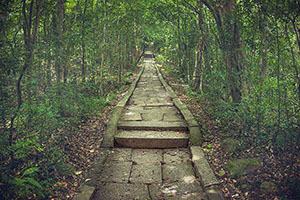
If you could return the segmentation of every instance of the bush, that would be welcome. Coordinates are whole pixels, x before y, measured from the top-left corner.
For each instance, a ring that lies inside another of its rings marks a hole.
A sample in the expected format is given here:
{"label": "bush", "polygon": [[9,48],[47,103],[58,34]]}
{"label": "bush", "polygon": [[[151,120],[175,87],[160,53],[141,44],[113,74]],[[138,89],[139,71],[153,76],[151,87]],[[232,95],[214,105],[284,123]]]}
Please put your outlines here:
{"label": "bush", "polygon": [[[47,197],[51,191],[50,188],[52,188],[61,176],[68,176],[72,174],[72,168],[64,162],[64,152],[60,148],[60,144],[67,136],[67,132],[71,133],[78,124],[89,117],[101,112],[104,107],[108,104],[105,98],[98,94],[96,85],[90,83],[86,83],[78,85],[71,83],[61,83],[48,88],[45,92],[31,97],[31,101],[25,101],[22,105],[15,120],[14,141],[10,147],[8,141],[9,132],[7,128],[0,136],[0,144],[1,154],[0,159],[1,163],[0,168],[1,172],[0,181],[0,199],[25,199],[30,198],[41,199]],[[108,101],[117,97],[112,93]]]}

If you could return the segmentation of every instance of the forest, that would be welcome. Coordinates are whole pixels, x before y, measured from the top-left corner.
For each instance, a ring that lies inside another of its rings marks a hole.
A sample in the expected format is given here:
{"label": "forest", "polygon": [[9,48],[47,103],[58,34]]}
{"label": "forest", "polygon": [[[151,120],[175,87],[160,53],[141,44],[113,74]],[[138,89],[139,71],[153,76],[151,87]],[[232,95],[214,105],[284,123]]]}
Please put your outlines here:
{"label": "forest", "polygon": [[[204,136],[202,146],[215,173],[222,184],[222,190],[226,199],[300,199],[300,193],[300,14],[300,2],[295,0],[32,0],[1,0],[0,5],[0,114],[0,199],[71,199],[82,178],[82,169],[87,169],[100,152],[101,133],[105,128],[107,115],[126,90],[140,68],[140,62],[147,47],[152,43],[156,61],[163,75],[188,105],[199,123]],[[242,158],[258,158],[261,165],[258,170],[253,170],[249,173],[231,171],[226,163],[232,160]],[[224,148],[225,140],[229,145],[229,149]]]}

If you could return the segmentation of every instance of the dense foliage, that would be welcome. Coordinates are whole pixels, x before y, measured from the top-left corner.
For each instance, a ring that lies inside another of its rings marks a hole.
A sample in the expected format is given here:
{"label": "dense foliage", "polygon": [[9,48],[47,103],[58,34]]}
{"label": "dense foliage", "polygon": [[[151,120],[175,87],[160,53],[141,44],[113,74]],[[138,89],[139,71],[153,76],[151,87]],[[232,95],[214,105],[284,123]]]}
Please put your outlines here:
{"label": "dense foliage", "polygon": [[61,176],[70,176],[74,173],[72,168],[64,161],[69,152],[60,144],[64,141],[66,143],[68,135],[75,134],[79,124],[90,116],[101,115],[102,109],[115,98],[114,92],[130,82],[129,77],[136,68],[144,47],[143,37],[138,20],[133,14],[138,7],[131,2],[116,1],[113,3],[109,1],[83,0],[76,1],[52,0],[33,0],[13,1],[7,0],[0,3],[1,14],[0,23],[1,31],[0,35],[1,95],[1,130],[0,141],[1,145],[0,168],[1,173],[0,182],[0,199],[24,199],[31,198],[42,199],[57,189],[57,182]]}
{"label": "dense foliage", "polygon": [[[158,27],[162,28],[163,34],[152,34],[152,39],[155,43],[156,51],[160,54],[157,58],[163,65],[165,71],[175,77],[180,78],[182,83],[191,86],[186,91],[187,95],[199,101],[209,102],[210,114],[214,116],[215,124],[221,129],[220,134],[221,138],[234,138],[238,140],[243,150],[253,149],[258,155],[275,156],[275,160],[280,161],[280,168],[270,176],[274,176],[279,170],[282,178],[277,179],[278,187],[288,187],[293,188],[293,196],[287,198],[299,198],[299,171],[300,107],[300,80],[299,76],[300,64],[300,6],[299,1],[261,1],[257,0],[247,1],[196,0],[192,1],[180,0],[172,1],[157,1],[150,6],[159,11],[155,15]],[[272,167],[273,163],[264,160],[264,168]],[[247,155],[246,151],[242,151],[245,157],[254,155]],[[283,197],[288,194],[279,194]],[[233,158],[238,155],[232,155]]]}
{"label": "dense foliage", "polygon": [[299,114],[300,100],[299,78],[300,62],[300,6],[297,0],[262,1],[258,0],[141,0],[137,1],[133,0],[6,0],[0,2],[0,81],[1,103],[0,168],[1,172],[0,183],[1,199],[44,198],[54,189],[57,176],[67,176],[74,172],[64,161],[65,150],[61,148],[60,144],[67,134],[75,134],[77,125],[91,115],[101,115],[101,111],[115,96],[113,92],[130,82],[129,77],[136,67],[148,41],[153,41],[156,54],[156,60],[165,65],[165,70],[173,73],[181,82],[191,86],[186,92],[194,98],[210,102],[211,112],[225,137],[237,138],[243,145],[277,152],[288,151],[289,161],[286,165],[285,184],[295,184],[299,179],[294,170],[294,166],[299,164],[300,118]]}

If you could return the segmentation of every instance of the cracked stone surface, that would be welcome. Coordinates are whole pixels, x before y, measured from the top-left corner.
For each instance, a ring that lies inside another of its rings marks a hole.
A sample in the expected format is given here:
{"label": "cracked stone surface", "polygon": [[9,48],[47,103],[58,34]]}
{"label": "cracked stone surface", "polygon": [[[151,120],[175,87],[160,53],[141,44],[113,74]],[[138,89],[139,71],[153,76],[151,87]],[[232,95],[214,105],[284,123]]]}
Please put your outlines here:
{"label": "cracked stone surface", "polygon": [[206,200],[203,190],[198,180],[195,176],[193,168],[190,159],[190,154],[189,150],[185,148],[175,149],[142,149],[120,148],[114,148],[108,153],[108,157],[104,163],[102,170],[97,172],[99,177],[96,190],[91,199],[96,200],[104,200],[109,199],[113,200],[124,199],[151,199],[155,200],[172,199],[192,199]]}
{"label": "cracked stone surface", "polygon": [[132,162],[126,161],[116,161],[108,160],[105,164],[101,173],[100,177],[100,181],[105,182],[111,182],[126,183],[128,182],[132,164]]}
{"label": "cracked stone surface", "polygon": [[160,183],[162,182],[161,165],[160,163],[140,163],[142,164],[137,164],[133,165],[132,170],[132,172],[129,180],[131,184],[132,183],[142,183],[147,184]]}
{"label": "cracked stone surface", "polygon": [[194,180],[190,180],[187,182],[181,181],[183,182],[177,182],[169,184],[164,184],[150,185],[149,187],[150,195],[152,199],[180,199],[201,200],[205,200],[206,198],[203,194],[203,192],[201,186],[197,180],[193,179]]}
{"label": "cracked stone surface", "polygon": [[164,149],[163,160],[164,158],[164,163],[169,164],[178,164],[176,163],[186,162],[191,160],[191,156],[189,151],[186,149],[166,149],[165,151]]}
{"label": "cracked stone surface", "polygon": [[130,148],[116,148],[112,150],[111,150],[109,154],[108,155],[107,162],[110,161],[131,161],[132,153],[132,149]]}
{"label": "cracked stone surface", "polygon": [[140,164],[143,163],[161,163],[162,161],[162,150],[148,149],[134,149],[132,154],[132,158],[133,162]]}
{"label": "cracked stone surface", "polygon": [[169,183],[175,182],[178,181],[182,181],[195,178],[195,174],[191,162],[183,162],[181,163],[177,163],[173,165],[171,164],[167,164],[163,165],[163,178],[164,182]]}
{"label": "cracked stone surface", "polygon": [[100,184],[99,184],[95,193],[93,197],[93,199],[98,200],[122,200],[129,199],[136,200],[134,199],[140,200],[144,200],[149,199],[150,195],[148,193],[147,185],[143,184],[130,184],[110,183],[102,183]]}

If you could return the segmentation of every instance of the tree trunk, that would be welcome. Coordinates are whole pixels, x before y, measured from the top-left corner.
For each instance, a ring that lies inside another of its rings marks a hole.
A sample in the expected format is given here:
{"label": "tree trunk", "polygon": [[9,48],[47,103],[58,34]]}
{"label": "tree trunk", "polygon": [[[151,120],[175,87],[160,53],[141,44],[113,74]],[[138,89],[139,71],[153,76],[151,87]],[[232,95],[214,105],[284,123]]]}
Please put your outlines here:
{"label": "tree trunk", "polygon": [[261,67],[262,65],[261,74],[263,78],[263,81],[265,81],[267,68],[268,61],[267,52],[268,54],[267,39],[267,35],[266,28],[267,24],[265,23],[266,19],[265,14],[261,11],[263,16],[260,16],[260,30],[262,35],[261,38],[260,55],[261,53]]}
{"label": "tree trunk", "polygon": [[[36,14],[34,26],[32,28],[32,19],[34,0],[31,1],[29,11],[29,15],[27,14],[28,12],[26,8],[26,0],[23,0],[23,8],[22,10],[24,18],[24,42],[26,51],[25,58],[25,62],[19,76],[16,84],[17,96],[17,108],[13,116],[12,116],[9,130],[9,146],[12,146],[14,138],[13,134],[14,124],[15,119],[17,116],[18,112],[20,109],[23,102],[22,99],[22,85],[21,87],[22,80],[25,75],[27,69],[32,66],[33,61],[33,57],[34,45],[37,37],[39,20],[40,16],[40,2],[37,0],[36,3]],[[11,151],[12,167],[13,169],[14,165],[14,156],[13,151]]]}
{"label": "tree trunk", "polygon": [[226,66],[227,79],[232,99],[232,102],[237,103],[241,103],[242,93],[241,94],[242,87],[242,79],[241,81],[242,66],[244,59],[243,52],[241,49],[242,45],[239,31],[236,13],[236,0],[229,0],[220,2],[221,5],[213,5],[209,4],[206,0],[201,0],[209,9],[213,15],[215,19],[219,33],[220,40],[223,57],[224,62]]}
{"label": "tree trunk", "polygon": [[199,40],[196,48],[195,55],[195,64],[194,68],[192,86],[195,91],[198,91],[201,87],[200,88],[201,81],[202,63],[202,58],[203,44],[204,46],[203,39],[203,20],[202,9],[203,5],[200,0],[198,0],[197,3],[197,15],[198,13],[197,20],[197,26],[199,33]]}
{"label": "tree trunk", "polygon": [[85,61],[85,30],[86,14],[87,4],[87,0],[85,0],[84,5],[83,15],[82,24],[82,36],[81,40],[82,54],[82,63],[81,68],[82,82],[85,82],[86,77],[84,76],[86,76]]}
{"label": "tree trunk", "polygon": [[176,0],[177,12],[177,29],[178,45],[178,67],[181,72],[185,72],[184,71],[182,68],[182,49],[181,38],[180,23],[180,10],[178,0]]}
{"label": "tree trunk", "polygon": [[56,21],[54,22],[55,26],[56,44],[57,49],[56,50],[56,58],[55,62],[56,74],[56,79],[57,83],[61,82],[62,76],[62,61],[63,63],[62,54],[63,54],[62,50],[63,46],[62,35],[63,23],[64,13],[64,0],[57,0],[57,8],[56,6],[57,12],[57,17],[52,20]]}

